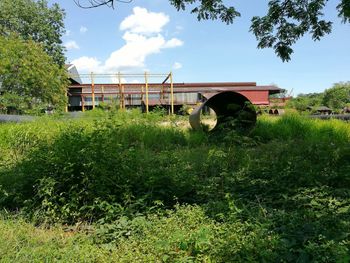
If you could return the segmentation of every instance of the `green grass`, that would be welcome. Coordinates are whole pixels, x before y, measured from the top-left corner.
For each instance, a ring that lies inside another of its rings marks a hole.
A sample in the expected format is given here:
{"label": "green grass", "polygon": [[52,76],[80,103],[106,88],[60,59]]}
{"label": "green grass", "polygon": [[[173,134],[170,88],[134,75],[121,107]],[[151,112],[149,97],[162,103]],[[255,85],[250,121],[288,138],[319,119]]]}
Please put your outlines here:
{"label": "green grass", "polygon": [[[31,256],[33,262],[43,261],[140,262],[350,262],[350,123],[333,120],[329,121],[314,120],[291,114],[278,118],[260,117],[255,129],[245,136],[234,133],[214,135],[191,131],[177,126],[177,119],[154,114],[146,116],[135,111],[110,114],[92,111],[78,119],[43,118],[31,123],[0,125],[0,206],[18,217],[6,216],[0,220],[0,262],[23,261],[26,254]],[[63,229],[77,224],[85,226],[67,234]]]}
{"label": "green grass", "polygon": [[340,120],[335,120],[335,119],[326,121],[317,119],[310,119],[305,116],[303,117],[295,113],[293,114],[289,114],[280,118],[264,116],[259,119],[257,126],[254,132],[254,134],[261,137],[265,140],[279,139],[284,140],[292,140],[301,139],[309,143],[312,142],[326,143],[333,142],[337,144],[349,143],[350,139],[350,131],[349,124]]}
{"label": "green grass", "polygon": [[111,254],[108,250],[100,248],[93,243],[92,239],[83,234],[69,231],[65,231],[59,228],[52,228],[48,229],[40,227],[35,227],[21,219],[5,218],[0,218],[0,262],[110,262]]}

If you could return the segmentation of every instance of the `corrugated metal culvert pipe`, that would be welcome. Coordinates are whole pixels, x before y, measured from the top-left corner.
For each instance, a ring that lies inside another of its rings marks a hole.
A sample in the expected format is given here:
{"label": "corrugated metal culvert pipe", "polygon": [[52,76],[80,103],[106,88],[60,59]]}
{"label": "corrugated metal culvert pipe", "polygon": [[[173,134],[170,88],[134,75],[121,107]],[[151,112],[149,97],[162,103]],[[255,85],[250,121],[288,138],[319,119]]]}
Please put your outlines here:
{"label": "corrugated metal culvert pipe", "polygon": [[214,111],[217,117],[217,121],[215,127],[211,130],[212,132],[217,131],[230,129],[245,132],[243,131],[248,131],[254,127],[256,123],[257,115],[254,107],[250,100],[241,94],[236,92],[227,91],[216,94],[200,105],[195,109],[193,111],[189,117],[190,124],[193,129],[198,130],[203,130],[203,125],[201,121],[201,115],[204,109],[208,107]]}

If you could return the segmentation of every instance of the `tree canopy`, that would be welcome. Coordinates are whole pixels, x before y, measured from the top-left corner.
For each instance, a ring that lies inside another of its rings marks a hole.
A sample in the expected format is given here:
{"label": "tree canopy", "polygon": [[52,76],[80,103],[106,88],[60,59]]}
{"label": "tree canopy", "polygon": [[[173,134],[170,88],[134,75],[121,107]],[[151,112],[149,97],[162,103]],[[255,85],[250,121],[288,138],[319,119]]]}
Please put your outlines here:
{"label": "tree canopy", "polygon": [[0,36],[8,36],[12,33],[16,33],[25,40],[32,40],[41,44],[47,54],[49,54],[58,65],[63,66],[65,61],[64,53],[64,49],[61,38],[65,31],[63,20],[65,16],[64,10],[60,8],[58,4],[54,4],[49,8],[46,0],[40,0],[36,1],[32,0],[0,0]]}
{"label": "tree canopy", "polygon": [[288,102],[288,106],[295,109],[299,111],[305,111],[311,108],[316,108],[320,106],[326,106],[337,112],[341,112],[342,109],[347,106],[350,106],[350,82],[340,82],[335,84],[330,88],[321,93],[300,94],[295,98],[294,98]]}
{"label": "tree canopy", "polygon": [[[305,34],[310,34],[313,40],[320,40],[324,35],[329,34],[332,30],[332,21],[324,20],[324,8],[329,0],[270,0],[268,3],[268,10],[266,15],[261,17],[255,15],[252,19],[250,30],[255,36],[258,42],[258,48],[273,48],[276,54],[284,61],[289,61],[293,52],[292,46]],[[227,6],[223,0],[168,0],[177,10],[184,10],[190,5],[191,12],[197,15],[198,20],[219,19],[228,24],[233,23],[234,19],[241,15],[234,6]],[[133,0],[74,0],[79,6],[89,8],[104,5],[108,5],[113,7],[116,2],[125,2],[129,3]],[[343,23],[350,23],[350,0],[338,0],[337,12]]]}
{"label": "tree canopy", "polygon": [[31,40],[26,40],[14,35],[6,37],[0,36],[0,96],[0,104],[2,104],[2,110],[6,112],[7,107],[11,107],[21,111],[43,104],[47,105],[50,104],[58,106],[66,104],[66,88],[68,79],[66,70],[54,63],[52,58],[44,51],[41,45]]}
{"label": "tree canopy", "polygon": [[339,82],[341,83],[337,83],[331,88],[327,89],[324,93],[322,103],[327,106],[334,109],[341,109],[350,104],[350,82]]}
{"label": "tree canopy", "polygon": [[287,106],[291,108],[293,108],[301,112],[306,111],[311,108],[315,108],[321,106],[322,104],[323,97],[323,93],[310,93],[308,94],[299,94],[296,98],[292,98],[292,99],[288,101]]}

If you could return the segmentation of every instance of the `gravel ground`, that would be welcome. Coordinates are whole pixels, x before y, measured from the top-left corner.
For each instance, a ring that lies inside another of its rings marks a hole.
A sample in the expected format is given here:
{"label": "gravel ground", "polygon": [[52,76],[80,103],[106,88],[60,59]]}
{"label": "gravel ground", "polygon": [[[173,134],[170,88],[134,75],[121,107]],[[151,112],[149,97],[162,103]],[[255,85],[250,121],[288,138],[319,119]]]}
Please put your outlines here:
{"label": "gravel ground", "polygon": [[3,122],[18,122],[31,121],[35,119],[36,118],[32,116],[16,115],[8,115],[0,114],[0,123]]}

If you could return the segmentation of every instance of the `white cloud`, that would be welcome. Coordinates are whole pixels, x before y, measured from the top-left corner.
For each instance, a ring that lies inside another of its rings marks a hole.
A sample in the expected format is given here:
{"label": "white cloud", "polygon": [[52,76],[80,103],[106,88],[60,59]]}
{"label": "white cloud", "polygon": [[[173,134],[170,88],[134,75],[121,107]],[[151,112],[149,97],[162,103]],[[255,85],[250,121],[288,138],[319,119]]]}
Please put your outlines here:
{"label": "white cloud", "polygon": [[66,50],[79,49],[80,49],[79,45],[73,40],[67,42],[63,45],[68,49]]}
{"label": "white cloud", "polygon": [[87,27],[81,26],[80,29],[80,33],[84,34],[85,33],[89,30],[86,28]]}
{"label": "white cloud", "polygon": [[[127,78],[121,77],[120,79],[121,83],[126,83],[137,84],[141,83],[140,80],[132,78],[133,79]],[[119,79],[116,74],[115,76],[110,77],[110,81],[113,83],[119,83]]]}
{"label": "white cloud", "polygon": [[127,30],[133,33],[148,34],[156,33],[160,33],[165,25],[170,21],[169,17],[163,13],[148,12],[148,10],[144,8],[138,7],[133,7],[133,14],[125,18],[120,25],[120,30]]}
{"label": "white cloud", "polygon": [[71,64],[74,64],[78,70],[78,71],[83,72],[102,72],[101,69],[101,63],[98,59],[90,57],[84,56],[82,57],[81,57],[72,61]]}
{"label": "white cloud", "polygon": [[[175,48],[183,45],[183,41],[177,38],[167,39],[161,33],[164,27],[169,21],[169,17],[163,13],[157,13],[149,12],[146,8],[136,7],[133,10],[133,14],[125,18],[120,25],[120,29],[126,31],[122,37],[125,42],[123,46],[111,53],[104,63],[102,63],[95,58],[83,57],[71,62],[75,64],[79,71],[89,71],[100,72],[111,73],[119,71],[131,70],[139,70],[145,67],[145,63],[148,56],[159,53],[164,49]],[[74,63],[78,61],[78,65]]]}
{"label": "white cloud", "polygon": [[105,66],[107,71],[114,70],[124,70],[130,68],[135,68],[144,67],[144,64],[146,57],[152,54],[159,53],[164,46],[165,46],[166,42],[163,36],[159,34],[155,36],[151,37],[146,37],[142,35],[126,32],[123,37],[126,42],[126,44],[118,50],[114,51],[106,61]]}
{"label": "white cloud", "polygon": [[178,62],[175,62],[173,66],[171,67],[175,70],[182,68],[182,64]]}
{"label": "white cloud", "polygon": [[164,44],[164,48],[171,48],[178,47],[183,45],[183,41],[180,40],[176,38],[173,38],[169,40]]}

